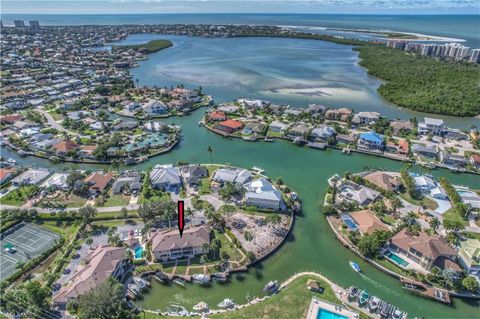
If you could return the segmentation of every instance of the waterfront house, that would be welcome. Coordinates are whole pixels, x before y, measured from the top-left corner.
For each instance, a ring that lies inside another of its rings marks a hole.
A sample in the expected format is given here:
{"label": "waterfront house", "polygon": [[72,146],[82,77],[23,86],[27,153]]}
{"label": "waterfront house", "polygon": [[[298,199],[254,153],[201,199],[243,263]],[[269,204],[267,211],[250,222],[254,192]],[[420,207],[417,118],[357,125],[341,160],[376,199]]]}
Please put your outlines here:
{"label": "waterfront house", "polygon": [[413,177],[414,185],[415,183],[415,188],[421,192],[421,193],[430,192],[430,190],[436,187],[436,183],[433,180],[433,179],[425,175],[421,175],[413,174],[409,174]]}
{"label": "waterfront house", "polygon": [[433,266],[437,267],[441,270],[445,270],[450,269],[456,271],[460,271],[461,269],[455,261],[457,256],[456,252],[443,237],[436,235],[429,235],[421,230],[418,234],[410,233],[407,229],[403,229],[390,239],[389,248],[397,254],[401,256],[414,261],[425,269],[430,271]]}
{"label": "waterfront house", "polygon": [[276,189],[268,180],[264,178],[260,178],[252,181],[243,185],[246,190],[245,200],[246,206],[254,206],[262,209],[281,210],[284,208],[281,192]]}
{"label": "waterfront house", "polygon": [[208,114],[208,119],[211,121],[225,121],[227,118],[226,114],[222,111],[218,111],[216,110]]}
{"label": "waterfront house", "polygon": [[171,165],[156,165],[150,173],[149,177],[153,188],[169,191],[167,190],[174,190],[178,189],[181,185],[180,173],[178,168],[174,167],[170,164]]}
{"label": "waterfront house", "polygon": [[458,254],[460,265],[462,265],[466,272],[470,275],[480,275],[480,240],[476,239],[468,239],[461,242]]}
{"label": "waterfront house", "polygon": [[368,174],[363,177],[364,179],[382,189],[387,191],[394,192],[398,191],[402,184],[401,178],[399,173],[389,172],[376,171]]}
{"label": "waterfront house", "polygon": [[94,196],[99,194],[105,190],[108,186],[112,180],[113,177],[111,173],[108,173],[94,172],[85,178],[83,182],[89,186],[89,193]]}
{"label": "waterfront house", "polygon": [[243,123],[237,120],[229,119],[228,120],[222,121],[217,124],[214,128],[218,130],[222,131],[228,134],[230,134],[243,128]]}
{"label": "waterfront house", "polygon": [[138,110],[142,108],[142,106],[137,102],[129,102],[125,104],[124,109],[126,111],[130,113],[134,113],[138,111]]}
{"label": "waterfront house", "polygon": [[332,137],[334,137],[336,133],[334,129],[326,125],[320,125],[312,130],[311,133],[311,137],[315,139],[325,141]]}
{"label": "waterfront house", "polygon": [[153,115],[164,114],[168,112],[167,106],[163,103],[159,101],[155,100],[150,100],[142,106],[143,111],[147,114]]}
{"label": "waterfront house", "polygon": [[305,138],[308,134],[310,132],[311,128],[305,123],[304,123],[301,122],[296,124],[288,130],[288,135],[294,137],[301,137]]}
{"label": "waterfront house", "polygon": [[256,122],[249,122],[247,123],[246,123],[242,131],[242,133],[247,134],[254,134],[252,133],[259,134],[263,134],[264,131],[266,127],[265,124]]}
{"label": "waterfront house", "polygon": [[171,230],[158,230],[150,234],[151,250],[152,254],[157,261],[162,262],[185,258],[192,258],[198,255],[206,253],[206,249],[210,245],[211,237],[211,230],[209,226],[203,225],[205,226],[186,228],[181,237],[177,229]]}
{"label": "waterfront house", "polygon": [[112,127],[112,130],[116,131],[123,130],[128,130],[132,131],[139,126],[137,121],[122,121]]}
{"label": "waterfront house", "polygon": [[468,140],[469,139],[469,135],[457,129],[448,128],[447,132],[446,130],[445,138],[458,141]]}
{"label": "waterfront house", "polygon": [[436,159],[437,158],[438,150],[436,146],[424,146],[420,144],[413,144],[411,148],[414,155],[427,157],[432,159]]}
{"label": "waterfront house", "polygon": [[190,165],[186,166],[182,166],[180,169],[182,175],[185,183],[186,185],[193,186],[199,185],[201,179],[207,177],[208,175],[208,171],[206,167],[199,165]]}
{"label": "waterfront house", "polygon": [[234,183],[242,185],[246,183],[250,180],[252,175],[251,172],[245,169],[225,167],[226,168],[220,168],[215,171],[213,175],[212,180],[222,185],[227,182]]}
{"label": "waterfront house", "polygon": [[237,102],[243,107],[249,109],[255,109],[253,110],[263,109],[271,104],[269,103],[271,102],[262,100],[246,99],[237,99]]}
{"label": "waterfront house", "polygon": [[442,150],[439,154],[440,161],[444,164],[449,166],[458,167],[463,167],[468,164],[468,160],[467,159],[460,155],[451,154],[444,150]]}
{"label": "waterfront house", "polygon": [[80,296],[99,286],[104,283],[110,276],[122,282],[131,266],[129,261],[125,257],[126,248],[122,247],[112,247],[99,245],[96,249],[88,253],[83,260],[81,267],[72,277],[69,282],[60,289],[58,293],[53,295],[52,303],[60,309],[65,310],[68,302],[76,299]]}
{"label": "waterfront house", "polygon": [[429,118],[426,117],[423,122],[418,123],[418,133],[421,134],[429,134],[433,135],[440,136],[444,133],[445,129],[445,125],[443,119]]}
{"label": "waterfront house", "polygon": [[343,121],[343,122],[347,120],[351,115],[353,111],[347,108],[340,108],[338,109],[330,109],[326,111],[325,115],[326,119],[330,120]]}
{"label": "waterfront house", "polygon": [[37,185],[50,175],[50,173],[47,169],[43,169],[39,168],[40,169],[30,169],[13,178],[11,182],[13,186],[18,187],[25,185]]}
{"label": "waterfront house", "polygon": [[380,197],[380,192],[374,190],[368,187],[361,185],[359,185],[351,181],[340,181],[337,185],[337,196],[338,202],[344,201],[351,202],[355,202],[362,206],[368,205]]}
{"label": "waterfront house", "polygon": [[325,112],[326,108],[326,106],[318,104],[309,104],[309,105],[305,110],[305,112],[312,114],[320,114]]}
{"label": "waterfront house", "polygon": [[351,133],[349,134],[338,134],[336,135],[336,139],[338,143],[349,144],[354,144],[357,142],[358,136],[359,135]]}
{"label": "waterfront house", "polygon": [[473,166],[475,169],[480,170],[480,155],[478,154],[472,154],[470,158],[470,162]]}
{"label": "waterfront house", "polygon": [[269,126],[269,130],[273,132],[279,133],[283,133],[288,129],[289,125],[278,121],[273,121]]}
{"label": "waterfront house", "polygon": [[65,191],[68,190],[69,186],[68,187],[67,179],[70,174],[71,173],[60,172],[56,173],[55,173],[40,185],[40,187],[48,189],[56,189]]}
{"label": "waterfront house", "polygon": [[141,191],[142,185],[141,180],[141,176],[140,172],[136,171],[123,171],[120,175],[114,182],[112,185],[112,194],[131,193],[137,193]]}
{"label": "waterfront house", "polygon": [[239,106],[232,104],[223,104],[218,106],[217,111],[218,111],[226,113],[237,113],[237,112],[240,108]]}
{"label": "waterfront house", "polygon": [[380,114],[377,112],[359,112],[353,116],[352,123],[363,126],[366,125],[372,125],[376,123],[380,118]]}
{"label": "waterfront house", "polygon": [[69,140],[64,140],[52,145],[52,149],[58,154],[62,155],[66,155],[71,152],[73,152],[78,149],[79,146],[75,143]]}
{"label": "waterfront house", "polygon": [[393,130],[394,135],[408,134],[414,130],[414,128],[415,128],[413,123],[409,121],[395,120],[394,120],[390,122],[390,126]]}
{"label": "waterfront house", "polygon": [[349,214],[355,222],[357,226],[358,231],[363,235],[367,234],[371,234],[376,231],[389,231],[389,229],[386,224],[385,224],[377,217],[373,211],[368,209],[352,212]]}
{"label": "waterfront house", "polygon": [[361,133],[357,142],[357,148],[361,150],[372,151],[383,151],[384,147],[384,137],[372,131],[364,133]]}
{"label": "waterfront house", "polygon": [[0,168],[0,184],[2,184],[6,182],[11,178],[12,178],[14,170],[10,168]]}

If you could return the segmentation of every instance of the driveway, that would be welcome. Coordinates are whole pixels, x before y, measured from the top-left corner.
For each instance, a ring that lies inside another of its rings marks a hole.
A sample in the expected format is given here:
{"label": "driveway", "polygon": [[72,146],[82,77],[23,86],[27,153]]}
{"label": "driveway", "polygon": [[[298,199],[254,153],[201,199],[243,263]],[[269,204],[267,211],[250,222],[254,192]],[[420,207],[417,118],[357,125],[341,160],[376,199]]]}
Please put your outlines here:
{"label": "driveway", "polygon": [[438,204],[438,208],[434,211],[440,214],[443,214],[452,207],[452,206],[449,200],[441,200],[430,197],[428,198],[434,201]]}

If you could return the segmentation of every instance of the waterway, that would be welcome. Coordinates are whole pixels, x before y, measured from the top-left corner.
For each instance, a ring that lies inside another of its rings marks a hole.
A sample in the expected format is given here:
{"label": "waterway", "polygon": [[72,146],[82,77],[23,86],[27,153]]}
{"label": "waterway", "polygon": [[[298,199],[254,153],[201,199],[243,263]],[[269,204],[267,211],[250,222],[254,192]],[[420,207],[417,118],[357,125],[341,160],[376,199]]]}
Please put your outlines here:
{"label": "waterway", "polygon": [[[273,178],[282,177],[287,184],[300,195],[303,201],[303,214],[297,216],[293,231],[279,251],[250,271],[242,282],[234,278],[232,284],[218,285],[208,289],[192,285],[182,288],[176,286],[166,287],[154,282],[151,291],[138,304],[142,307],[154,310],[159,309],[164,310],[172,302],[190,307],[202,300],[213,306],[228,296],[240,303],[246,302],[246,296],[261,296],[264,284],[271,280],[283,281],[294,273],[302,271],[315,271],[321,273],[342,286],[356,285],[367,289],[381,298],[392,302],[412,315],[423,316],[430,318],[477,318],[480,303],[455,298],[451,307],[405,293],[398,282],[360,260],[337,241],[321,213],[320,208],[326,190],[328,177],[345,171],[358,172],[368,167],[399,170],[403,163],[372,156],[357,154],[347,156],[336,150],[322,151],[299,147],[287,142],[277,141],[272,143],[254,142],[223,138],[197,125],[198,121],[202,118],[204,110],[201,109],[187,117],[169,119],[168,122],[183,126],[183,140],[171,153],[154,158],[137,166],[136,169],[145,169],[157,163],[175,163],[180,160],[192,163],[207,163],[211,161],[207,149],[209,145],[213,148],[213,163],[228,163],[241,167],[259,166],[264,168],[267,175]],[[474,175],[464,174],[454,174],[444,170],[434,170],[433,175],[449,178],[453,183],[466,185],[471,187],[480,185],[480,178]],[[29,157],[21,158],[3,149],[4,155],[15,157],[20,163],[60,169],[74,167],[87,167],[86,165],[54,164],[47,161]],[[349,259],[358,262],[364,271],[364,276],[359,275],[351,270],[348,264]]]}
{"label": "waterway", "polygon": [[[210,161],[208,146],[213,148],[213,163],[228,163],[241,167],[259,166],[264,168],[267,175],[273,178],[280,177],[303,199],[303,213],[297,217],[293,231],[279,251],[249,271],[244,280],[233,279],[232,283],[208,289],[190,285],[185,288],[163,286],[154,282],[150,293],[137,303],[142,307],[154,310],[159,309],[164,310],[172,302],[190,307],[202,300],[213,306],[228,296],[240,303],[246,302],[246,296],[260,296],[265,283],[271,280],[283,281],[294,273],[302,271],[317,271],[343,286],[356,285],[400,307],[412,316],[424,316],[428,318],[479,318],[479,302],[456,299],[450,307],[405,293],[398,282],[360,260],[338,243],[319,210],[326,190],[328,176],[346,171],[358,172],[368,168],[380,168],[399,170],[403,163],[372,156],[357,154],[347,156],[336,150],[322,151],[299,147],[287,142],[277,141],[272,143],[252,142],[223,138],[197,125],[206,110],[200,109],[189,116],[169,119],[165,122],[181,125],[183,137],[181,142],[172,152],[149,160],[134,168],[145,169],[155,164],[182,161],[194,163],[206,163]],[[299,79],[313,86],[318,81],[329,87],[338,86],[345,90],[330,97],[308,97],[310,102],[324,102],[328,105],[348,106],[360,110],[379,110],[386,115],[410,118],[410,113],[385,104],[375,94],[375,87],[380,81],[368,76],[364,70],[358,67],[356,55],[349,47],[317,41],[274,39],[204,39],[171,37],[175,44],[173,48],[153,54],[150,60],[141,62],[140,67],[132,70],[134,77],[138,77],[142,84],[164,86],[182,82],[193,87],[194,79],[185,78],[190,70],[194,71],[205,91],[226,100],[239,96],[267,97],[275,102],[288,101],[292,104],[306,99],[284,89]],[[95,167],[90,165],[63,163],[54,164],[44,160],[31,157],[22,158],[2,148],[2,156],[16,158],[20,164],[33,165],[58,169]],[[467,174],[454,174],[445,170],[434,170],[433,175],[446,177],[454,183],[473,187],[480,186],[480,177]],[[351,259],[360,264],[364,272],[363,276],[352,271],[347,263]],[[281,96],[272,92],[272,86],[284,90]],[[136,41],[144,41],[148,36],[142,34]],[[351,92],[361,91],[361,98]],[[288,54],[288,58],[282,58],[281,54]]]}

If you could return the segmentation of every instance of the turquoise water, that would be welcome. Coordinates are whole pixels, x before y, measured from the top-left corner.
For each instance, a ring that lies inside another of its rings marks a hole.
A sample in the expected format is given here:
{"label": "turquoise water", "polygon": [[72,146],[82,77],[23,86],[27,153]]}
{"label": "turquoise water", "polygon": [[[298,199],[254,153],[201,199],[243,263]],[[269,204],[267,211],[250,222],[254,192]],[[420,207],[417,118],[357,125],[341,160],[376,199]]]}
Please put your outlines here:
{"label": "turquoise water", "polygon": [[324,309],[319,309],[317,316],[317,319],[348,319],[348,317],[337,314]]}
{"label": "turquoise water", "polygon": [[386,253],[386,257],[387,257],[394,262],[399,265],[403,267],[406,267],[410,264],[402,258],[395,254],[389,251],[389,252]]}
{"label": "turquoise water", "polygon": [[141,246],[137,246],[135,249],[135,257],[136,259],[140,259],[143,258],[143,254],[144,248]]}

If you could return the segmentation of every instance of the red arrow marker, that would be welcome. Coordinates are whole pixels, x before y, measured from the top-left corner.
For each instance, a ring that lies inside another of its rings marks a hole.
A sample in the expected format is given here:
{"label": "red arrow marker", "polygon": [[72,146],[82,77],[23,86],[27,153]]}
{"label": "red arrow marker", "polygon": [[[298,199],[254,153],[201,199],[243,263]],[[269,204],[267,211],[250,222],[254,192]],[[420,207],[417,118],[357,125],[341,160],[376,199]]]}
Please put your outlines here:
{"label": "red arrow marker", "polygon": [[181,238],[182,237],[185,224],[184,215],[184,201],[178,201],[178,227],[180,234]]}

